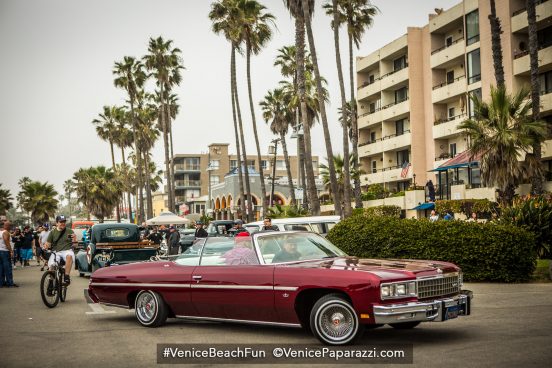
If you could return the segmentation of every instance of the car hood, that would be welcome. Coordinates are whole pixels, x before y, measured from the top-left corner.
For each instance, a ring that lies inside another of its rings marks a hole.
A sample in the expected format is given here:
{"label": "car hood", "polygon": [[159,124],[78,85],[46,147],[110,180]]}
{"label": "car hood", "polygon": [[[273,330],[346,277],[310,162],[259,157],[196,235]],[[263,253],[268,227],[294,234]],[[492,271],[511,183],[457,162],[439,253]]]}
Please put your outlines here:
{"label": "car hood", "polygon": [[442,261],[422,260],[396,259],[369,259],[353,257],[340,257],[336,258],[311,261],[305,261],[296,263],[281,265],[279,267],[319,268],[338,269],[361,272],[367,272],[374,275],[383,280],[394,279],[429,276],[440,274],[461,271],[458,267],[451,263]]}

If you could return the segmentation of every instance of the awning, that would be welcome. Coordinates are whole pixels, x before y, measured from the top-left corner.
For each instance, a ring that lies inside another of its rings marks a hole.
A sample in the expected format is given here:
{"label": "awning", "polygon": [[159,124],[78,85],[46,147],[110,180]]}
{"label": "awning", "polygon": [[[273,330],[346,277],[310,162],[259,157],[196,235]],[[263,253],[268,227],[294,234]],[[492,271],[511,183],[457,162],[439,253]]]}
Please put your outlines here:
{"label": "awning", "polygon": [[425,210],[434,209],[435,207],[435,203],[431,202],[427,203],[423,203],[411,209],[414,210]]}
{"label": "awning", "polygon": [[429,171],[448,171],[446,170],[462,167],[469,167],[473,166],[478,163],[480,159],[480,155],[475,155],[471,158],[472,154],[468,149],[449,160],[444,163],[437,168]]}

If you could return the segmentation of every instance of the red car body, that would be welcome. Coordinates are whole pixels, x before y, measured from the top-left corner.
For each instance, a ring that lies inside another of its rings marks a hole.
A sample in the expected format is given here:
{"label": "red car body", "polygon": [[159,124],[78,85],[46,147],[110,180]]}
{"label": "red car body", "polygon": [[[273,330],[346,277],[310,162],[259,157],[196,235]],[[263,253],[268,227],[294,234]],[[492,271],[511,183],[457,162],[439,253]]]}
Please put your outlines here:
{"label": "red car body", "polygon": [[[294,327],[317,327],[315,306],[327,299],[342,299],[354,310],[348,318],[350,324],[357,320],[355,328],[370,324],[390,324],[396,327],[404,326],[413,327],[421,321],[439,321],[470,314],[471,292],[461,290],[461,270],[454,264],[438,261],[360,259],[348,256],[338,256],[330,258],[301,260],[273,264],[264,262],[266,254],[261,251],[259,240],[271,235],[273,240],[285,239],[286,231],[278,234],[256,233],[251,238],[261,264],[213,265],[182,265],[174,261],[145,262],[99,269],[92,274],[88,291],[89,298],[94,302],[127,308],[135,308],[138,295],[143,292],[151,292],[153,303],[162,304],[168,317],[280,325]],[[415,283],[416,291],[424,294],[386,298],[382,296],[382,288],[391,283],[389,289],[415,286],[407,282]],[[331,323],[330,329],[347,320],[348,310],[341,311],[334,309],[325,312]],[[327,344],[350,343],[354,337],[341,339],[323,338],[316,336]],[[315,242],[323,242],[314,234],[298,232],[288,232],[297,238],[302,236]],[[208,260],[206,245],[202,250],[201,259]]]}

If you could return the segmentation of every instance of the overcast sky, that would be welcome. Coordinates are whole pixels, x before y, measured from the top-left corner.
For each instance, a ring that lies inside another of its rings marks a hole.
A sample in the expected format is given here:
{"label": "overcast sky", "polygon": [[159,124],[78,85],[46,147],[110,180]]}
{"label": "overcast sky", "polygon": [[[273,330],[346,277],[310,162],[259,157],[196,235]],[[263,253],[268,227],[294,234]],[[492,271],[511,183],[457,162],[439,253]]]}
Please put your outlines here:
{"label": "overcast sky", "polygon": [[[184,67],[182,84],[175,90],[180,100],[181,112],[174,122],[174,153],[205,152],[210,143],[229,142],[231,152],[235,152],[229,88],[229,46],[223,37],[213,34],[208,16],[211,0],[0,0],[0,138],[0,182],[15,196],[19,190],[17,182],[23,176],[52,183],[61,194],[63,183],[79,168],[100,165],[111,166],[109,145],[98,138],[91,122],[101,111],[103,105],[123,105],[126,95],[113,86],[112,64],[126,56],[141,57],[146,54],[148,38],[160,36],[173,40],[175,46],[181,49]],[[373,0],[374,4],[381,10],[372,29],[368,30],[356,55],[366,55],[406,33],[406,27],[427,25],[429,15],[437,6],[447,9],[460,1],[456,0]],[[261,0],[276,19],[277,30],[267,48],[258,56],[252,59],[253,88],[261,150],[266,154],[272,135],[262,119],[258,103],[269,89],[274,89],[282,78],[273,64],[278,48],[294,43],[294,25],[281,0]],[[333,37],[329,18],[321,9],[323,2],[318,0],[313,25],[321,73],[328,80],[331,103],[327,108],[334,153],[342,151],[342,136],[337,121],[337,109],[340,105]],[[244,59],[238,58],[239,89],[248,154],[255,154],[245,76]],[[317,125],[313,132],[313,154],[326,157],[321,125]],[[341,41],[344,74],[348,77],[348,62],[345,33],[343,31]],[[163,167],[163,147],[161,139],[154,150],[154,158],[157,165]],[[295,141],[290,140],[290,152],[296,152]]]}

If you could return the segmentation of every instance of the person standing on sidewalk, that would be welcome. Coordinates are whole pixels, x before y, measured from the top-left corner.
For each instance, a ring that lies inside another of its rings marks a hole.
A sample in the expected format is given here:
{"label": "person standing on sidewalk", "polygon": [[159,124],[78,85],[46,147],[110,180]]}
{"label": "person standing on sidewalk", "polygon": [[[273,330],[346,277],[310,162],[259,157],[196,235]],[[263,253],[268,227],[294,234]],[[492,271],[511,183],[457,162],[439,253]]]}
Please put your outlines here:
{"label": "person standing on sidewalk", "polygon": [[13,256],[13,250],[10,243],[10,224],[8,220],[0,222],[0,287],[18,287],[18,285],[13,282],[13,277],[11,259]]}
{"label": "person standing on sidewalk", "polygon": [[21,250],[23,243],[23,236],[21,232],[20,228],[16,228],[12,236],[12,240],[14,247],[14,251],[12,256],[13,258],[13,267],[16,268],[16,262],[19,261],[23,267],[23,263],[21,257]]}
{"label": "person standing on sidewalk", "polygon": [[29,226],[25,226],[24,228],[23,237],[23,241],[22,246],[20,251],[21,257],[21,261],[23,262],[23,266],[30,266],[29,261],[30,260],[32,259],[33,255],[32,246],[34,239],[33,234]]}

